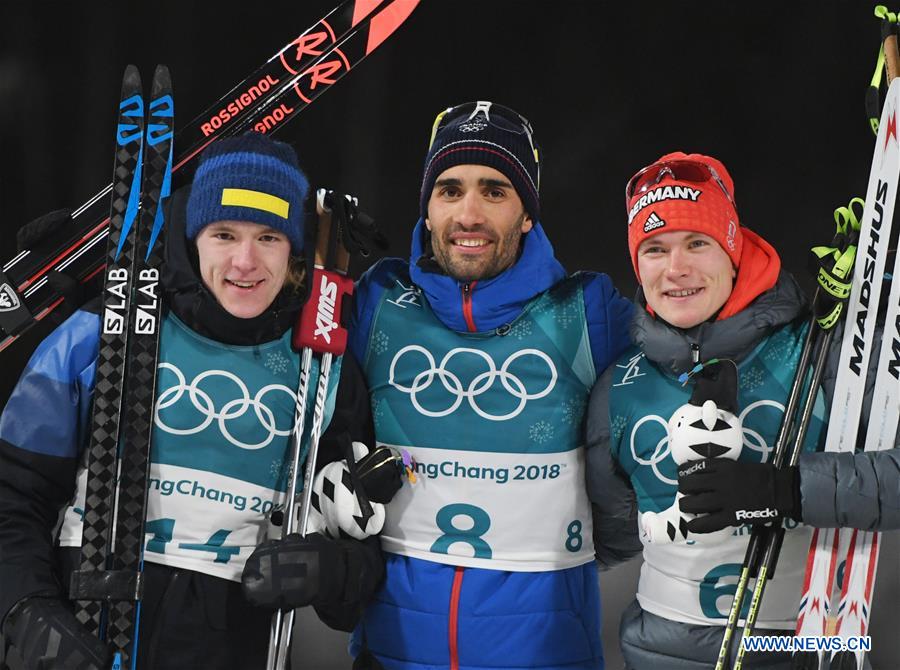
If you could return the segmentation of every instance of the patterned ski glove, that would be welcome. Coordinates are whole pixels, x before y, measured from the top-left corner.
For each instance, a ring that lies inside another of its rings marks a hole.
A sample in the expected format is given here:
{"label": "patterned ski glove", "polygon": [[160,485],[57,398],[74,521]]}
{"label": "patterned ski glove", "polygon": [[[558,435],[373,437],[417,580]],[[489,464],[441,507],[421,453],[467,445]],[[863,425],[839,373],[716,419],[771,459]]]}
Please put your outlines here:
{"label": "patterned ski glove", "polygon": [[7,667],[47,670],[105,670],[111,666],[112,655],[106,644],[91,634],[76,620],[75,616],[65,603],[56,599],[37,597],[30,597],[19,602],[7,616],[3,626],[3,632],[9,643],[6,659]]}
{"label": "patterned ski glove", "polygon": [[685,464],[679,471],[679,490],[684,496],[680,501],[681,511],[702,515],[688,522],[687,529],[694,533],[710,533],[727,527],[769,522],[779,517],[788,517],[798,521],[801,517],[801,505],[798,467],[788,467],[777,469],[769,463],[755,463],[714,458]]}
{"label": "patterned ski glove", "polygon": [[274,609],[287,610],[310,605],[329,609],[360,606],[370,598],[383,576],[384,568],[376,539],[374,548],[356,540],[329,540],[316,532],[304,538],[297,534],[290,535],[282,540],[268,541],[259,546],[247,560],[242,575],[242,584],[245,597],[252,605]]}
{"label": "patterned ski glove", "polygon": [[402,485],[401,470],[396,457],[388,448],[380,447],[369,453],[365,445],[359,442],[353,442],[353,449],[359,480],[371,504],[372,515],[368,517],[362,513],[359,499],[346,461],[338,461],[324,466],[314,481],[309,525],[310,529],[321,533],[330,538],[351,538],[362,540],[381,531],[385,520],[385,503],[389,502]]}
{"label": "patterned ski glove", "polygon": [[245,598],[254,606],[286,610],[330,601],[339,596],[345,579],[346,563],[343,550],[337,541],[327,539],[318,533],[312,533],[304,538],[297,534],[292,534],[281,540],[264,541],[249,557],[244,568],[241,581]]}

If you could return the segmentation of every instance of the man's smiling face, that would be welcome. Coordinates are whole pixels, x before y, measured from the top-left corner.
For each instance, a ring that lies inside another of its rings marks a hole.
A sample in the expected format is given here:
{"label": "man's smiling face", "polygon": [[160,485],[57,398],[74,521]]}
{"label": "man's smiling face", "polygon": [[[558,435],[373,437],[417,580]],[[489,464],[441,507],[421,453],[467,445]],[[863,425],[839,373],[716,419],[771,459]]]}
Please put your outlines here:
{"label": "man's smiling face", "polygon": [[689,231],[674,231],[654,235],[642,242],[638,249],[637,256],[640,280],[648,306],[661,318],[678,328],[690,328],[707,320],[722,308],[731,293],[736,272],[728,255],[713,238],[705,234]]}
{"label": "man's smiling face", "polygon": [[269,227],[254,223],[235,221],[219,221],[208,225],[201,230],[196,239],[201,276],[205,284],[222,306],[232,315],[241,318],[253,318],[263,313],[272,303],[284,284],[287,274],[291,245],[286,235]]}
{"label": "man's smiling face", "polygon": [[515,263],[523,235],[533,228],[533,222],[525,212],[521,199],[508,179],[496,169],[480,165],[459,165],[446,169],[436,179],[428,204],[428,216],[425,222],[430,233],[435,260],[446,273],[457,280],[467,282],[494,277]]}

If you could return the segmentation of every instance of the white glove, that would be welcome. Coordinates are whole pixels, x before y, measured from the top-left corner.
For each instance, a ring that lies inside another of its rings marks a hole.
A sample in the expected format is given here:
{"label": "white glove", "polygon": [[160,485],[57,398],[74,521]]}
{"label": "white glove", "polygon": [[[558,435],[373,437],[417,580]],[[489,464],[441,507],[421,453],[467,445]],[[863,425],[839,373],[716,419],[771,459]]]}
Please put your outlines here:
{"label": "white glove", "polygon": [[[353,490],[353,485],[346,461],[342,460],[325,465],[315,478],[313,486],[312,505],[309,517],[309,532],[320,532],[333,539],[347,536],[360,540],[379,533],[383,528],[385,517],[385,509],[382,503],[370,502],[374,514],[367,520],[363,519],[358,500]],[[354,457],[357,462],[368,454],[368,448],[361,442],[352,442]]]}

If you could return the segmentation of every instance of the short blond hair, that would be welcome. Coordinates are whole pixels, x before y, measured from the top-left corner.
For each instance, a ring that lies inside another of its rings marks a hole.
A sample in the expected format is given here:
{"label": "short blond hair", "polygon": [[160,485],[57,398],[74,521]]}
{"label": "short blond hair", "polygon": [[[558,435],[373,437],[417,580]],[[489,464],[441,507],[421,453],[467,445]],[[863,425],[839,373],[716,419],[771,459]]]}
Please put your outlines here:
{"label": "short blond hair", "polygon": [[293,256],[289,256],[287,272],[282,290],[291,295],[299,295],[303,293],[305,287],[306,271],[306,266],[305,259],[300,256]]}

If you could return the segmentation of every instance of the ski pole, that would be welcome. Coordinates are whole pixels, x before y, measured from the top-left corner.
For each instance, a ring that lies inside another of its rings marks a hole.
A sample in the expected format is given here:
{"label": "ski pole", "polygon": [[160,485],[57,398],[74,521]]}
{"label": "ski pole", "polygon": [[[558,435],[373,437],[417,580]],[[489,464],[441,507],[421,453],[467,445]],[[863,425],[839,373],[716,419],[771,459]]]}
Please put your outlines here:
{"label": "ski pole", "polygon": [[[846,314],[846,301],[850,298],[851,279],[856,260],[857,236],[860,229],[859,218],[854,210],[854,206],[864,207],[864,201],[854,197],[847,207],[840,207],[835,210],[836,234],[831,246],[814,247],[812,251],[819,264],[817,279],[819,286],[813,300],[813,322],[810,327],[822,331],[817,350],[815,368],[810,382],[790,456],[789,467],[796,466],[803,449],[834,333],[835,327]],[[745,640],[752,636],[767,582],[773,578],[785,532],[782,519],[778,519],[760,530],[765,542],[753,595],[736,655],[735,670],[741,669],[746,651]],[[783,463],[777,462],[775,467],[782,467]],[[802,661],[795,657],[794,663]]]}
{"label": "ski pole", "polygon": [[[760,567],[756,571],[756,581],[749,609],[745,621],[742,636],[736,654],[734,670],[741,670],[746,650],[744,640],[752,636],[767,581],[773,577],[785,532],[782,519],[778,518],[769,525],[761,527],[758,533],[755,528],[751,538],[758,534],[761,538],[760,542],[764,548]],[[811,379],[788,463],[790,467],[796,466],[801,453],[815,405],[815,401],[821,382],[833,330],[828,330],[821,337],[817,350],[815,368]],[[782,467],[782,463],[776,462],[775,467]]]}
{"label": "ski pole", "polygon": [[[297,531],[304,537],[307,533],[313,481],[324,415],[324,409],[333,357],[342,355],[346,348],[347,332],[342,324],[341,313],[344,298],[353,294],[353,282],[348,276],[350,254],[341,243],[341,232],[332,223],[331,207],[327,201],[331,194],[320,188],[317,194],[317,211],[319,223],[310,296],[303,308],[293,338],[294,347],[302,350],[301,372],[295,411],[295,421],[291,436],[292,452],[292,464],[288,497],[285,502],[285,515],[282,528],[282,538]],[[267,670],[282,670],[286,667],[294,618],[294,610],[284,613],[279,609],[273,617],[266,666]],[[302,443],[311,360],[314,353],[321,356],[302,491],[303,497],[299,521],[296,514],[296,495],[297,475],[302,459]]]}
{"label": "ski pole", "polygon": [[[724,634],[716,664],[716,670],[725,670],[729,658],[731,641],[739,619],[749,580],[757,562],[762,544],[763,528],[753,528],[746,551],[732,604],[726,624]],[[783,458],[787,442],[793,428],[793,421],[796,414],[804,380],[815,341],[815,328],[811,318],[797,368],[776,440],[773,458],[773,462],[780,462]]]}
{"label": "ski pole", "polygon": [[880,84],[883,74],[888,87],[900,71],[900,52],[898,52],[898,39],[897,35],[898,15],[889,11],[885,5],[877,5],[874,11],[875,16],[880,19],[881,35],[882,42],[879,46],[875,69],[865,96],[865,108],[873,134],[878,135],[881,106],[879,91]]}
{"label": "ski pole", "polygon": [[[817,281],[819,285],[813,300],[813,315],[809,328],[821,332],[815,358],[815,367],[809,385],[790,455],[789,466],[796,466],[802,451],[828,355],[835,328],[845,314],[845,302],[850,296],[850,280],[855,265],[857,236],[860,228],[859,218],[853,208],[865,204],[860,198],[853,198],[847,207],[838,207],[834,214],[837,230],[831,246],[815,246],[812,252],[818,263]],[[785,531],[782,519],[777,519],[771,524],[754,530],[754,535],[758,534],[763,545],[761,563],[756,571],[756,581],[734,665],[735,670],[741,669],[746,649],[744,640],[752,636],[767,581],[773,578]],[[783,467],[784,454],[776,455],[774,466]]]}
{"label": "ski pole", "polygon": [[898,51],[898,40],[896,31],[898,23],[898,15],[889,11],[882,4],[875,7],[875,16],[881,19],[882,52],[885,68],[886,83],[889,87],[891,83],[900,73],[900,51]]}

